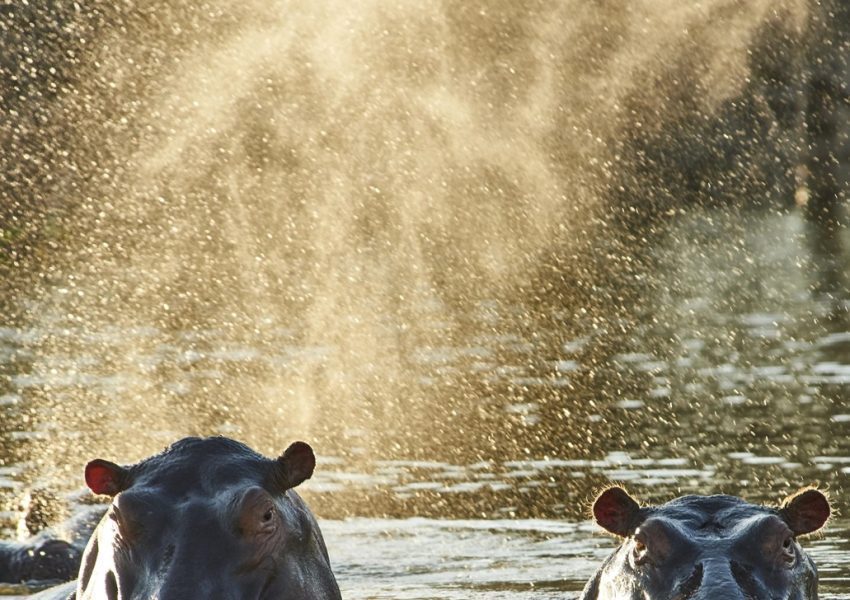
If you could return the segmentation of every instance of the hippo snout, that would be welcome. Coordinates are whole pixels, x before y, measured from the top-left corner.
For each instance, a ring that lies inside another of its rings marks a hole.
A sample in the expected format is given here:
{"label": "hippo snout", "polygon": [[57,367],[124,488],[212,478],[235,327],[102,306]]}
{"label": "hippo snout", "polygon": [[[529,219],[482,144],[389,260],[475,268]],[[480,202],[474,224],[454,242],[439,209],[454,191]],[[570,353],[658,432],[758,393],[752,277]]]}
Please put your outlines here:
{"label": "hippo snout", "polygon": [[225,588],[214,588],[204,585],[199,586],[196,582],[182,582],[177,584],[165,585],[150,597],[159,600],[239,600],[244,597],[235,591],[229,591]]}
{"label": "hippo snout", "polygon": [[717,559],[705,561],[699,565],[695,571],[699,573],[699,583],[695,587],[692,580],[683,586],[682,593],[676,597],[685,600],[716,600],[722,598],[726,600],[749,600],[760,595],[755,594],[753,589],[744,589],[743,584],[750,588],[754,587],[754,581],[740,581],[736,574],[740,575],[738,566],[728,560]]}

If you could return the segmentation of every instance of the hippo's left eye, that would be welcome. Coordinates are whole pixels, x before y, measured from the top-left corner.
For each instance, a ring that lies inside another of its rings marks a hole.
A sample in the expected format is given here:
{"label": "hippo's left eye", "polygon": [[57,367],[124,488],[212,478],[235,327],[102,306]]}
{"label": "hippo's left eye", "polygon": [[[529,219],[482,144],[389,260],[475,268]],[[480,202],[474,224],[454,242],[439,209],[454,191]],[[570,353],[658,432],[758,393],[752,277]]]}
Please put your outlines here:
{"label": "hippo's left eye", "polygon": [[132,517],[131,511],[125,510],[123,511],[114,503],[110,508],[107,514],[112,521],[116,524],[121,540],[126,543],[136,539],[142,533],[142,527],[139,521]]}
{"label": "hippo's left eye", "polygon": [[265,524],[269,522],[273,519],[274,515],[274,509],[270,507],[264,514],[263,513],[262,520]]}
{"label": "hippo's left eye", "polygon": [[635,565],[640,566],[646,564],[649,560],[649,555],[648,550],[645,544],[640,539],[635,539],[635,542],[632,555]]}

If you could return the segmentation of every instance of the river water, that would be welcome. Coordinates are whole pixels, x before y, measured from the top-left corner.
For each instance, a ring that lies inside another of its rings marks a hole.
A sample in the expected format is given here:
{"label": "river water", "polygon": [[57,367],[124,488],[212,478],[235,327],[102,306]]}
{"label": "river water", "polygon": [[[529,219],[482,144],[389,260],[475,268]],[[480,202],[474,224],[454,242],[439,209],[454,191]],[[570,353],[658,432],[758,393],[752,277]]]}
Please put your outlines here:
{"label": "river water", "polygon": [[342,2],[156,0],[149,3],[5,3],[0,14],[9,85],[2,89],[3,182],[12,226],[0,222],[4,253],[35,240],[30,254],[0,256],[0,287],[15,292],[0,301],[0,354],[0,527],[7,538],[24,536],[28,511],[53,526],[68,517],[64,496],[80,489],[82,466],[94,457],[130,464],[187,435],[228,434],[273,457],[295,439],[309,440],[319,456],[317,471],[302,491],[322,521],[340,584],[347,598],[572,598],[615,543],[588,520],[589,504],[601,487],[619,481],[644,503],[662,502],[683,493],[728,493],[773,505],[803,485],[828,489],[837,513],[823,532],[803,541],[821,567],[823,598],[850,598],[850,289],[846,273],[850,240],[818,230],[792,209],[774,212],[763,207],[787,204],[797,161],[802,34],[814,3],[801,0],[586,2]]}
{"label": "river water", "polygon": [[775,503],[799,487],[815,483],[830,492],[837,514],[822,533],[802,541],[821,568],[823,598],[850,598],[850,527],[847,494],[850,467],[850,300],[843,281],[842,254],[825,255],[798,213],[738,213],[719,209],[679,214],[654,246],[644,274],[654,284],[615,282],[625,295],[633,284],[642,292],[629,314],[589,310],[584,328],[551,306],[542,318],[537,304],[492,299],[471,306],[461,329],[434,308],[425,324],[437,333],[403,357],[417,382],[410,399],[370,406],[365,417],[340,400],[338,411],[353,421],[333,418],[333,401],[315,411],[307,426],[268,403],[244,407],[227,400],[233,390],[280,378],[303,358],[322,362],[334,349],[305,346],[296,325],[267,321],[248,334],[223,329],[79,328],[72,322],[31,322],[4,329],[0,335],[2,468],[0,478],[7,537],[18,535],[29,493],[60,495],[80,488],[80,466],[95,454],[127,463],[155,451],[180,435],[220,433],[238,437],[270,455],[297,435],[311,440],[320,456],[318,470],[302,491],[321,519],[342,591],[347,598],[572,598],[615,543],[586,518],[593,494],[609,482],[622,482],[643,502],[659,502],[683,493],[733,493],[755,502]]}

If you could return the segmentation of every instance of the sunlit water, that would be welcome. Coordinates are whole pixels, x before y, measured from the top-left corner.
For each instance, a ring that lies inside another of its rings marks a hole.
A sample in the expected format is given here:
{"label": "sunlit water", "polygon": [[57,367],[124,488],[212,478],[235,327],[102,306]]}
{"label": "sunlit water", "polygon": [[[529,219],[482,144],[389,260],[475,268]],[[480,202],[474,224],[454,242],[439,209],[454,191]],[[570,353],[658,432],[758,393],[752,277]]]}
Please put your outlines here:
{"label": "sunlit water", "polygon": [[[643,502],[661,502],[683,493],[732,493],[766,504],[815,481],[830,491],[837,513],[822,535],[804,541],[820,566],[825,598],[850,598],[850,401],[850,312],[847,239],[828,245],[795,214],[692,210],[699,200],[770,206],[800,158],[796,127],[801,34],[815,4],[801,0],[586,2],[328,2],[158,0],[148,3],[6,3],[0,12],[6,87],[2,89],[3,195],[18,223],[1,231],[14,247],[36,231],[33,263],[3,260],[0,274],[14,273],[16,321],[0,322],[0,497],[5,537],[22,536],[24,515],[35,499],[80,489],[82,465],[94,456],[131,463],[186,435],[229,434],[272,456],[297,437],[315,445],[320,465],[303,492],[322,520],[338,577],[346,598],[570,598],[615,544],[588,521],[588,504],[601,486],[622,481]],[[61,500],[48,502],[46,521],[62,523]]]}
{"label": "sunlit water", "polygon": [[[681,493],[734,493],[756,502],[774,503],[798,487],[815,482],[830,490],[837,513],[823,534],[803,541],[819,565],[824,598],[850,598],[850,525],[846,492],[850,468],[850,322],[841,269],[833,270],[807,241],[805,223],[796,215],[731,215],[704,213],[681,218],[655,250],[655,281],[633,315],[609,315],[576,337],[556,316],[538,321],[526,318],[527,307],[493,301],[472,307],[465,339],[447,335],[445,346],[410,347],[409,363],[436,405],[444,399],[458,415],[437,427],[422,422],[422,431],[376,418],[369,433],[339,424],[316,435],[320,466],[303,491],[320,517],[345,598],[572,598],[615,543],[585,518],[593,493],[608,482],[623,482],[643,501],[662,501]],[[0,347],[4,387],[0,484],[6,504],[6,532],[12,537],[22,516],[21,501],[34,487],[59,493],[79,487],[79,464],[91,457],[85,446],[95,433],[125,438],[131,461],[186,433],[224,433],[250,440],[269,454],[276,451],[264,437],[252,438],[251,421],[231,417],[216,391],[289,368],[292,355],[320,357],[329,350],[302,346],[291,324],[266,323],[248,338],[214,330],[188,332],[3,329]],[[107,345],[131,337],[150,340],[135,361],[199,415],[189,432],[159,426],[149,431],[129,416],[123,430],[100,432],[105,399],[117,399],[136,373],[111,371]],[[44,336],[75,336],[75,354],[42,355]],[[386,432],[386,453],[358,442]],[[88,399],[81,406],[61,407],[65,397]],[[460,400],[445,396],[463,385]],[[52,365],[49,371],[31,369],[35,363]]]}
{"label": "sunlit water", "polygon": [[[326,528],[331,543],[336,542],[340,578],[344,596],[351,598],[474,598],[551,599],[577,598],[582,586],[611,549],[612,542],[586,523],[540,520],[439,521],[415,519],[401,521],[357,520],[342,522],[330,522]],[[823,598],[847,598],[847,542],[839,542],[836,535],[807,545],[819,565],[822,582]]]}

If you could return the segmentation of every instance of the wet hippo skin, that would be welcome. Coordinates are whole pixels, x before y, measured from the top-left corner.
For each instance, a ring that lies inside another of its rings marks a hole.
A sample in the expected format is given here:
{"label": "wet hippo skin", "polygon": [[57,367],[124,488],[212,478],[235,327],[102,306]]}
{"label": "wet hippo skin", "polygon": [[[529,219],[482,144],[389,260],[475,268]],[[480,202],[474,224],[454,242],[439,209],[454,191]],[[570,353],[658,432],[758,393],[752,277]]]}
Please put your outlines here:
{"label": "wet hippo skin", "polygon": [[312,449],[303,442],[294,443],[276,460],[266,458],[241,443],[225,438],[185,438],[157,455],[127,467],[97,459],[86,465],[86,484],[96,493],[112,496],[111,505],[88,541],[76,581],[32,596],[41,600],[283,600],[339,600],[339,592],[319,527],[309,508],[292,489],[311,476],[316,463]]}
{"label": "wet hippo skin", "polygon": [[779,508],[754,505],[734,496],[684,496],[662,505],[642,507],[621,488],[613,487],[601,492],[592,507],[595,521],[608,531],[624,539],[621,544],[604,562],[584,588],[581,600],[817,600],[818,577],[815,565],[799,544],[797,537],[819,530],[829,518],[830,508],[827,498],[817,489],[804,489],[786,499]]}

